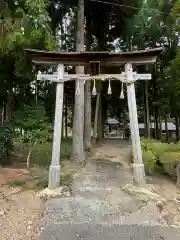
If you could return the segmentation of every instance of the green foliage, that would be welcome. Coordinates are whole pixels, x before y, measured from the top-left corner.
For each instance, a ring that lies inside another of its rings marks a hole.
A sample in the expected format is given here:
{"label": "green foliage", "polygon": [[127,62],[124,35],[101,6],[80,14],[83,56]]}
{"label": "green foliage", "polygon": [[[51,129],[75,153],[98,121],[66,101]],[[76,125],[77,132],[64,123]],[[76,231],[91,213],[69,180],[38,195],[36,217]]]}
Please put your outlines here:
{"label": "green foliage", "polygon": [[8,181],[8,183],[9,185],[14,187],[15,186],[22,186],[26,184],[26,181],[22,179],[23,180],[19,179],[15,179],[15,180]]}
{"label": "green foliage", "polygon": [[151,144],[150,149],[153,153],[155,157],[156,160],[159,160],[162,155],[163,157],[164,152],[169,150],[169,144],[158,142],[155,143],[155,142]]}
{"label": "green foliage", "polygon": [[44,0],[24,0],[19,2],[18,1],[10,8],[9,4],[4,4],[4,6],[0,12],[0,23],[1,27],[0,29],[1,33],[0,42],[0,49],[3,54],[7,54],[19,51],[33,45],[31,44],[37,45],[41,42],[45,44],[46,47],[52,49],[54,42],[51,32],[50,25],[50,19],[46,10],[48,6],[48,1]]}
{"label": "green foliage", "polygon": [[163,156],[161,156],[160,160],[162,164],[168,164],[172,163],[173,164],[177,164],[180,160],[180,152],[165,152]]}
{"label": "green foliage", "polygon": [[[42,167],[38,168],[35,168],[31,169],[31,174],[34,180],[35,180],[34,187],[34,188],[38,189],[42,189],[47,187],[48,185],[48,170]],[[72,182],[73,178],[72,177],[72,173],[68,172],[63,168],[61,168],[61,172],[60,181],[61,186],[69,186]]]}
{"label": "green foliage", "polygon": [[143,160],[145,168],[145,172],[149,175],[151,175],[154,171],[156,163],[156,160],[154,155],[153,152],[152,152],[148,150],[147,151],[143,151]]}
{"label": "green foliage", "polygon": [[[13,88],[18,91],[13,91],[13,98],[15,98],[18,94],[18,98],[22,98],[22,88],[26,89],[34,79],[36,70],[35,67],[32,72],[32,62],[27,56],[24,50],[28,48],[53,49],[56,48],[56,42],[54,37],[51,31],[51,26],[50,19],[48,14],[47,9],[49,5],[47,0],[31,0],[11,1],[1,0],[0,7],[0,65],[1,83],[2,87],[0,95],[1,99],[6,102],[7,100],[6,95],[8,90],[12,91]],[[28,98],[30,94],[23,94],[24,97],[21,102]]]}
{"label": "green foliage", "polygon": [[[33,146],[31,157],[31,165],[36,165],[36,166],[48,168],[50,164],[52,156],[52,142],[44,142],[40,143],[40,142]],[[29,145],[25,143],[21,142],[16,142],[15,145],[15,150],[18,157],[23,162],[25,162],[25,160],[28,154],[29,149]],[[61,161],[68,159],[70,159],[72,147],[72,141],[70,140],[62,140],[61,147]]]}
{"label": "green foliage", "polygon": [[180,3],[178,0],[176,3],[175,1],[173,8],[172,7],[172,12],[171,12],[174,22],[173,21],[174,25],[173,25],[175,30],[179,35],[180,33]]}
{"label": "green foliage", "polygon": [[[180,16],[180,5],[179,0],[167,1],[160,1],[153,0],[149,1],[143,1],[141,7],[135,16],[130,18],[124,33],[119,41],[119,48],[124,51],[150,48],[154,48],[160,46],[164,48],[164,52],[160,57],[157,64],[153,68],[153,81],[149,83],[148,95],[150,100],[149,103],[150,113],[151,115],[156,108],[157,112],[159,107],[152,104],[158,100],[162,104],[161,107],[162,115],[171,113],[173,117],[180,109],[180,73],[179,75],[180,63],[179,39],[180,29]],[[139,94],[137,101],[142,108],[142,99],[143,95]],[[142,89],[137,85],[137,90],[142,93]],[[139,68],[139,71],[145,71],[145,69]],[[151,66],[148,71],[152,72]],[[167,108],[165,112],[164,106]],[[165,70],[167,66],[168,71]],[[143,86],[140,83],[139,86]]]}
{"label": "green foliage", "polygon": [[20,142],[26,142],[30,144],[30,145],[33,144],[38,141],[43,142],[51,139],[51,132],[52,130],[47,118],[45,116],[45,110],[43,106],[39,105],[34,106],[24,105],[25,106],[21,109],[17,110],[15,113],[14,120],[15,118],[15,125],[24,132],[20,134],[17,133],[18,138]]}
{"label": "green foliage", "polygon": [[152,146],[153,143],[157,143],[158,141],[154,139],[142,138],[141,141],[141,146],[143,150],[151,150]]}
{"label": "green foliage", "polygon": [[141,143],[143,155],[143,161],[145,165],[146,172],[151,174],[155,171],[156,171],[169,174],[172,178],[176,177],[176,167],[177,165],[180,161],[180,145],[179,143],[175,144],[171,144],[163,143],[159,141],[146,139],[142,139]]}
{"label": "green foliage", "polygon": [[144,151],[150,151],[154,154],[156,161],[160,159],[161,157],[162,156],[163,156],[165,152],[178,151],[179,149],[179,145],[177,144],[171,144],[165,143],[152,139],[142,139],[141,144],[143,152]]}
{"label": "green foliage", "polygon": [[31,157],[31,161],[32,165],[35,165],[44,167],[48,167],[50,164],[52,156],[52,143],[50,142],[45,142],[42,144],[36,144],[33,149],[32,152]]}
{"label": "green foliage", "polygon": [[[51,161],[52,155],[52,143],[50,142],[44,142],[43,144],[39,144],[35,145],[33,149],[31,159],[32,157],[31,163],[40,166],[49,167]],[[70,140],[63,140],[61,144],[61,160],[69,159],[71,155],[72,143]]]}
{"label": "green foliage", "polygon": [[177,165],[180,161],[180,152],[165,152],[163,156],[160,159],[160,160],[164,167],[165,172],[170,175],[170,176],[174,178],[177,177],[176,171],[176,167]]}
{"label": "green foliage", "polygon": [[51,139],[51,127],[49,123],[47,118],[45,116],[45,110],[43,106],[39,105],[32,106],[26,105],[25,104],[23,109],[21,109],[17,110],[15,114],[15,123],[17,128],[18,126],[18,131],[16,135],[16,139],[20,141],[22,143],[27,143],[28,147],[27,162],[27,166],[29,169],[30,165],[30,160],[32,153],[32,151],[35,146],[38,142],[43,143]]}
{"label": "green foliage", "polygon": [[5,122],[0,125],[0,165],[5,165],[10,163],[11,159],[10,157],[12,149],[13,149],[13,129],[11,124],[6,122]]}

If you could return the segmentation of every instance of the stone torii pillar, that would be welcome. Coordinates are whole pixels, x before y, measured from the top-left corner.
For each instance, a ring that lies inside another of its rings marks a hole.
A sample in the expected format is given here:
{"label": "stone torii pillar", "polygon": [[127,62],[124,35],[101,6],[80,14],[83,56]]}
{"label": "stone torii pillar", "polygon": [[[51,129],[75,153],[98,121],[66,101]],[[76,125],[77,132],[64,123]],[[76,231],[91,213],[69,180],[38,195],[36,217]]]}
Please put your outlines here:
{"label": "stone torii pillar", "polygon": [[133,159],[134,163],[133,164],[134,180],[136,183],[141,184],[145,183],[145,176],[144,165],[142,159],[142,155],[140,139],[139,132],[138,120],[137,111],[136,101],[135,90],[134,82],[136,81],[135,76],[133,72],[132,64],[130,63],[126,63],[125,66],[125,70],[127,85],[127,90],[128,104],[129,112],[130,124],[131,134],[133,153]]}
{"label": "stone torii pillar", "polygon": [[54,125],[53,140],[52,157],[51,164],[49,168],[49,175],[48,188],[51,189],[55,189],[59,187],[60,185],[60,154],[61,144],[62,124],[62,118],[63,104],[64,84],[63,78],[64,76],[64,65],[59,63],[57,71],[57,74],[52,75],[48,74],[38,74],[37,79],[38,80],[47,80],[53,82],[57,82],[56,93],[55,115]]}

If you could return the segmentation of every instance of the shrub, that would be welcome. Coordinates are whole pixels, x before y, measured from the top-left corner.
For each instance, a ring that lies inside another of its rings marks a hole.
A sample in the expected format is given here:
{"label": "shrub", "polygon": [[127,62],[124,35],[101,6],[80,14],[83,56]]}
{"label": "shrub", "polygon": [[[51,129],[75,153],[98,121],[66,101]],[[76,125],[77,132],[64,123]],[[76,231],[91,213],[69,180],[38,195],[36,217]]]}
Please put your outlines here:
{"label": "shrub", "polygon": [[21,143],[26,143],[29,149],[27,156],[27,160],[26,160],[28,169],[30,166],[30,160],[33,149],[37,143],[38,142],[42,143],[47,141],[50,138],[51,134],[51,125],[48,121],[48,120],[45,116],[45,111],[44,106],[40,105],[34,105],[36,106],[30,105],[24,105],[22,109],[17,110],[14,115],[16,127],[17,127],[22,130],[21,131],[17,131],[16,137],[18,138]]}
{"label": "shrub", "polygon": [[157,143],[158,141],[154,139],[152,139],[142,138],[141,141],[141,145],[142,149],[147,150],[148,150],[148,148],[152,147],[152,146],[153,143]]}
{"label": "shrub", "polygon": [[176,168],[177,165],[180,161],[180,152],[166,152],[160,159],[160,160],[164,167],[165,172],[171,176],[172,178],[176,178],[177,177]]}
{"label": "shrub", "polygon": [[145,168],[145,170],[146,174],[151,175],[154,171],[156,163],[155,158],[152,152],[148,150],[149,151],[143,151],[143,160]]}
{"label": "shrub", "polygon": [[156,161],[160,160],[166,151],[167,152],[175,152],[180,150],[180,145],[178,144],[173,144],[163,143],[159,141],[155,140],[147,139],[143,139],[141,142],[142,150],[145,151],[152,151],[153,155],[154,154]]}
{"label": "shrub", "polygon": [[143,155],[143,160],[145,165],[145,169],[148,174],[153,172],[154,171],[162,172],[167,174],[174,178],[178,177],[177,176],[176,169],[178,163],[180,163],[180,144],[173,144],[163,143],[159,141],[148,139],[142,139],[141,143]]}
{"label": "shrub", "polygon": [[11,124],[6,122],[5,122],[1,124],[0,125],[0,165],[5,165],[10,164],[11,160],[10,156],[13,148],[13,128]]}
{"label": "shrub", "polygon": [[153,153],[157,162],[158,159],[159,161],[162,155],[163,156],[164,153],[168,150],[169,146],[168,146],[169,144],[158,142],[156,143],[152,143],[152,147],[151,150]]}

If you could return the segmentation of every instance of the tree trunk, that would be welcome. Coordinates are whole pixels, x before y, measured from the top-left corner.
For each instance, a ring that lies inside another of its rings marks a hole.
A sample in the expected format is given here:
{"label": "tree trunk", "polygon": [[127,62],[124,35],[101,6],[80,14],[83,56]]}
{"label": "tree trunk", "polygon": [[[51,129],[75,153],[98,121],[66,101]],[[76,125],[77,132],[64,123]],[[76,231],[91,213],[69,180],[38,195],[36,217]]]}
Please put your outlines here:
{"label": "tree trunk", "polygon": [[99,100],[99,109],[98,114],[97,129],[97,139],[100,140],[103,138],[103,118],[102,114],[103,116],[102,101],[102,93],[100,93]]}
{"label": "tree trunk", "polygon": [[105,138],[104,137],[105,130],[105,126],[104,124],[107,118],[107,107],[106,96],[103,96],[101,92],[101,111],[102,115],[101,120],[101,139]]}
{"label": "tree trunk", "polygon": [[166,138],[167,143],[169,140],[168,125],[167,122],[167,113],[165,113],[165,119],[164,117],[165,122],[165,126]]}
{"label": "tree trunk", "polygon": [[161,107],[159,107],[159,137],[161,141],[162,139],[162,125],[161,112]]}
{"label": "tree trunk", "polygon": [[149,108],[148,93],[148,81],[145,81],[145,90],[146,104],[146,113],[147,127],[147,137],[150,138],[151,138],[151,133],[150,128],[151,130],[150,125],[150,119],[151,121],[150,117]]}
{"label": "tree trunk", "polygon": [[150,130],[150,122],[149,109],[148,94],[148,81],[144,81],[143,84],[144,101],[144,115],[145,131],[145,137],[149,138],[151,137]]}
{"label": "tree trunk", "polygon": [[157,138],[159,138],[158,122],[158,118],[157,103],[157,92],[156,94],[157,90],[156,77],[155,75],[156,69],[154,65],[153,70],[153,82],[152,80],[153,86],[153,102],[156,104],[153,106],[154,116],[154,128],[155,138],[159,139]]}
{"label": "tree trunk", "polygon": [[26,161],[26,165],[29,170],[30,167],[30,160],[32,152],[33,149],[37,142],[36,140],[32,145],[31,143],[28,154]]}
{"label": "tree trunk", "polygon": [[36,85],[35,83],[36,87],[35,93],[36,105],[38,102],[39,90],[37,76],[35,82],[36,80]]}
{"label": "tree trunk", "polygon": [[2,117],[1,115],[2,122],[3,124],[5,117],[5,105],[3,100],[2,107]]}
{"label": "tree trunk", "polygon": [[[83,140],[84,126],[84,82],[80,80],[76,80],[75,87],[75,104],[74,109],[73,130],[73,146],[72,159],[78,164],[83,164],[85,161],[85,157]],[[76,47],[76,51],[83,51],[84,49],[84,0],[78,0],[77,24],[77,30]],[[77,66],[76,69],[76,73],[84,74],[84,67],[82,66]]]}
{"label": "tree trunk", "polygon": [[175,117],[176,133],[176,140],[178,143],[179,139],[179,119],[177,115]]}
{"label": "tree trunk", "polygon": [[85,113],[84,130],[84,146],[85,150],[90,150],[91,148],[91,81],[86,81],[85,86]]}
{"label": "tree trunk", "polygon": [[7,94],[8,95],[6,107],[6,117],[5,118],[7,122],[8,120],[8,122],[12,120],[12,96],[13,98],[12,94],[13,95],[12,91],[8,91]]}
{"label": "tree trunk", "polygon": [[[61,133],[61,139],[64,139],[64,108],[62,105],[62,120]],[[63,100],[63,102],[64,102],[64,101]]]}
{"label": "tree trunk", "polygon": [[144,99],[143,103],[144,117],[144,135],[147,139],[148,135],[148,127],[147,118],[147,114],[146,99],[146,94],[145,83],[147,82],[143,81],[145,82],[142,82],[142,92]]}
{"label": "tree trunk", "polygon": [[153,127],[153,123],[151,129],[153,129],[153,138],[157,139],[156,125],[156,121],[155,120],[156,116],[155,111],[155,106],[153,106],[153,116],[154,120],[153,121],[154,125]]}
{"label": "tree trunk", "polygon": [[96,143],[97,135],[98,120],[99,111],[100,101],[100,93],[98,93],[97,96],[96,103],[95,114],[94,125],[93,138],[93,142]]}
{"label": "tree trunk", "polygon": [[65,102],[65,136],[67,139],[68,135],[68,106],[67,97],[66,95]]}
{"label": "tree trunk", "polygon": [[[85,116],[84,125],[84,146],[85,150],[90,150],[91,148],[91,81],[86,81],[85,86],[85,101],[84,118]],[[91,16],[89,13],[88,16],[86,18],[86,50],[89,51],[90,51],[92,39],[91,41]]]}

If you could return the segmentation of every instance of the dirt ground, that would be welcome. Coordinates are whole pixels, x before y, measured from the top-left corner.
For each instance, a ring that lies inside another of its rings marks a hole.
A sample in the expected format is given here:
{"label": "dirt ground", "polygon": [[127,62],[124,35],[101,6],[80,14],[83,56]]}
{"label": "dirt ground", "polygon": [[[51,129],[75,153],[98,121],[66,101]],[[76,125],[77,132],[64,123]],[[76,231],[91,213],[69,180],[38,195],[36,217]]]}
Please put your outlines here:
{"label": "dirt ground", "polygon": [[8,182],[17,179],[26,179],[26,180],[30,178],[25,170],[21,169],[1,169],[0,172],[0,239],[5,240],[32,239],[36,239],[39,233],[40,229],[40,221],[42,216],[43,210],[43,204],[42,200],[37,197],[35,191],[33,190],[24,189],[23,187],[13,187],[9,186]]}
{"label": "dirt ground", "polygon": [[164,205],[163,203],[162,215],[168,224],[173,225],[178,225],[176,226],[180,227],[180,189],[176,187],[176,184],[174,180],[168,179],[168,176],[154,176],[148,181],[154,185],[154,191],[164,198],[165,200]]}
{"label": "dirt ground", "polygon": [[[21,168],[0,168],[0,240],[21,240],[19,239],[28,240],[33,240],[38,239],[38,236],[41,231],[41,220],[43,215],[44,209],[44,200],[39,198],[37,192],[38,190],[34,188],[35,181],[29,171],[25,169]],[[75,166],[68,161],[63,161],[63,167],[69,171],[67,172],[79,172],[79,167]],[[18,186],[13,186],[12,183],[19,180],[20,182],[24,181],[26,185]]]}

